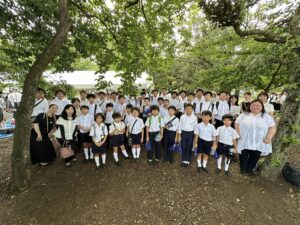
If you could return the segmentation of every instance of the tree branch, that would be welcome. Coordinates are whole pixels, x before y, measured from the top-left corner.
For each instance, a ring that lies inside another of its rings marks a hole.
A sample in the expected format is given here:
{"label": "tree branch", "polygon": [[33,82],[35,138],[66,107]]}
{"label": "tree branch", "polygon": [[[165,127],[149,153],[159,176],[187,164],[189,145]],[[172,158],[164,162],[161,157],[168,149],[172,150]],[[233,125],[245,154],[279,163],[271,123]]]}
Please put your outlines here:
{"label": "tree branch", "polygon": [[264,91],[268,92],[269,91],[271,87],[274,82],[275,78],[280,70],[282,66],[282,64],[279,64],[276,70],[273,74],[271,79],[267,86],[264,88]]}
{"label": "tree branch", "polygon": [[90,14],[83,8],[84,7],[78,4],[74,1],[70,2],[83,14],[84,14],[85,17],[89,19],[94,18],[98,19],[103,26],[107,29],[117,44],[119,44],[119,40],[118,40],[116,35],[115,34],[109,27],[101,17],[97,15]]}
{"label": "tree branch", "polygon": [[129,8],[138,4],[139,2],[139,0],[134,0],[136,1],[128,1],[125,6],[125,10]]}
{"label": "tree branch", "polygon": [[148,25],[150,25],[150,24],[146,16],[144,8],[143,0],[141,0],[141,10],[145,20]]}

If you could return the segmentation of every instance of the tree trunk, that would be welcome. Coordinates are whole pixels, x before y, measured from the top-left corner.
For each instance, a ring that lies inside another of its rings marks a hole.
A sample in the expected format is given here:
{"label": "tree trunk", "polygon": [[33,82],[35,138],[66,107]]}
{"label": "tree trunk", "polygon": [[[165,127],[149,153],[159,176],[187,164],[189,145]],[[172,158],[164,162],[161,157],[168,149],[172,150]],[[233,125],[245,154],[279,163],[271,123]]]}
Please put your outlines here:
{"label": "tree trunk", "polygon": [[25,77],[23,88],[23,94],[21,102],[16,115],[16,128],[14,134],[14,139],[12,157],[11,161],[12,165],[12,182],[13,188],[19,190],[27,187],[30,179],[30,160],[29,145],[31,126],[31,113],[33,108],[35,96],[35,92],[38,86],[38,84],[43,72],[51,61],[53,60],[55,56],[62,46],[67,37],[71,24],[68,11],[69,11],[69,0],[59,0],[58,6],[59,24],[57,28],[56,33],[48,45],[47,45],[42,53],[36,57],[36,60]]}
{"label": "tree trunk", "polygon": [[284,165],[287,162],[291,146],[296,143],[299,126],[300,116],[300,106],[299,102],[300,90],[300,69],[297,65],[300,63],[299,61],[290,66],[294,75],[291,79],[291,83],[295,85],[288,90],[288,96],[284,104],[284,108],[282,113],[282,117],[279,122],[277,132],[273,143],[272,144],[273,148],[273,152],[265,161],[262,166],[261,175],[265,178],[271,180],[276,180],[279,176]]}

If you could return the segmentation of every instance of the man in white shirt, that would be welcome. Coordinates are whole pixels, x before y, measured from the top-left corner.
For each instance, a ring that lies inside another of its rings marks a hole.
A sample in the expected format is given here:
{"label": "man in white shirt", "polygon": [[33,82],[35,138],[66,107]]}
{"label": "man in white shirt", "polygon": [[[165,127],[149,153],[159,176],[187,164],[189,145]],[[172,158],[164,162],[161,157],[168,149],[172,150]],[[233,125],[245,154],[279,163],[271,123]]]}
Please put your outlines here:
{"label": "man in white shirt", "polygon": [[126,101],[124,96],[122,95],[121,94],[118,98],[118,103],[115,108],[115,112],[120,113],[122,117],[123,120],[124,118],[124,117],[126,110]]}
{"label": "man in white shirt", "polygon": [[58,107],[58,111],[57,109],[56,115],[57,117],[61,115],[62,111],[63,111],[65,106],[68,104],[70,104],[70,101],[69,100],[65,98],[65,92],[62,90],[57,90],[55,94],[56,98],[50,103],[52,104],[56,104]]}
{"label": "man in white shirt", "polygon": [[31,118],[34,119],[38,114],[42,113],[46,113],[48,110],[48,102],[45,98],[45,90],[41,88],[38,88],[36,92],[36,96],[35,103],[33,107],[33,111],[31,115]]}
{"label": "man in white shirt", "polygon": [[17,109],[20,103],[21,102],[22,94],[16,91],[17,90],[12,91],[12,89],[8,95],[8,100],[10,108]]}
{"label": "man in white shirt", "polygon": [[181,109],[180,108],[180,102],[178,98],[178,93],[176,91],[172,91],[171,97],[169,101],[170,106],[172,105],[176,107],[177,110]]}
{"label": "man in white shirt", "polygon": [[109,102],[104,98],[106,97],[104,92],[100,91],[99,94],[99,98],[100,99],[96,100],[96,104],[101,108],[102,112],[105,112],[106,110],[106,104]]}
{"label": "man in white shirt", "polygon": [[212,117],[214,120],[214,116],[217,114],[217,110],[215,105],[212,101],[212,92],[208,91],[204,93],[204,101],[203,101],[198,104],[196,104],[195,112],[197,117],[198,117],[199,122],[201,122],[201,113],[204,111],[210,111],[212,113]]}
{"label": "man in white shirt", "polygon": [[81,90],[80,93],[80,106],[85,105],[89,104],[88,103],[87,96],[87,94],[85,90]]}
{"label": "man in white shirt", "polygon": [[87,95],[88,102],[87,106],[89,107],[89,114],[94,118],[96,117],[94,116],[98,113],[102,113],[102,111],[100,107],[95,103],[95,98],[96,98],[95,94],[91,93]]}
{"label": "man in white shirt", "polygon": [[204,101],[204,91],[201,89],[197,89],[194,100],[192,101],[195,102],[197,104],[199,104]]}
{"label": "man in white shirt", "polygon": [[158,90],[154,89],[152,92],[152,95],[150,99],[151,101],[151,105],[158,105]]}
{"label": "man in white shirt", "polygon": [[166,88],[162,88],[161,90],[161,94],[160,97],[162,97],[164,99],[168,99],[169,101],[170,97],[170,93],[169,95],[168,92]]}

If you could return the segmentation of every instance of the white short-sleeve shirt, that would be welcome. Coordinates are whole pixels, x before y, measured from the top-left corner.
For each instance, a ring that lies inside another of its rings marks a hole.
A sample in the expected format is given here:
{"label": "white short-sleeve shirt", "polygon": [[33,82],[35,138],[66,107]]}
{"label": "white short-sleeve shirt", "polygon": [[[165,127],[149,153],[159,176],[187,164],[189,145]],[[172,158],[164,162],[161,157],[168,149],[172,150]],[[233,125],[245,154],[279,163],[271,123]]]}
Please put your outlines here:
{"label": "white short-sleeve shirt", "polygon": [[45,113],[48,112],[49,107],[48,102],[46,99],[36,99],[35,102],[35,106],[33,107],[33,111],[31,115],[31,117],[34,117],[41,113]]}
{"label": "white short-sleeve shirt", "polygon": [[164,122],[163,118],[159,115],[157,116],[151,116],[147,118],[145,125],[148,127],[149,127],[149,132],[155,132],[160,131],[160,128],[163,127],[164,127]]}
{"label": "white short-sleeve shirt", "polygon": [[170,117],[168,114],[165,118],[164,116],[164,121],[166,129],[170,131],[178,131],[179,129],[179,123],[180,125],[179,119],[175,116]]}
{"label": "white short-sleeve shirt", "polygon": [[200,139],[207,141],[213,141],[215,139],[216,135],[216,131],[215,127],[211,124],[209,123],[206,125],[202,122],[196,125],[194,130],[194,134],[197,134]]}
{"label": "white short-sleeve shirt", "polygon": [[[100,107],[96,104],[95,103],[93,104],[88,103],[87,105],[89,108],[89,116],[90,114],[93,118],[97,113],[102,113],[101,107]],[[95,109],[96,106],[96,111]]]}
{"label": "white short-sleeve shirt", "polygon": [[198,120],[195,114],[191,114],[189,117],[187,114],[185,114],[180,117],[180,123],[178,132],[181,133],[182,131],[186,131],[189,132],[194,131],[196,124],[197,126]]}
{"label": "white short-sleeve shirt", "polygon": [[104,113],[105,117],[105,123],[108,124],[112,124],[114,121],[112,117],[113,113],[113,111],[109,112],[110,111],[107,111]]}
{"label": "white short-sleeve shirt", "polygon": [[58,107],[58,111],[57,109],[56,115],[61,115],[62,111],[63,111],[65,106],[68,104],[70,104],[70,101],[67,99],[63,99],[61,100],[57,98],[53,100],[50,104],[56,104]]}
{"label": "white short-sleeve shirt", "polygon": [[216,114],[215,119],[220,120],[222,120],[223,115],[228,114],[230,113],[230,109],[229,104],[227,101],[221,101],[221,99],[218,103],[218,108],[217,105],[217,102],[215,106],[216,108],[217,107],[217,115]]}
{"label": "white short-sleeve shirt", "polygon": [[265,110],[267,113],[271,113],[274,112],[274,105],[270,103],[265,103],[264,106]]}
{"label": "white short-sleeve shirt", "polygon": [[115,130],[119,130],[120,131],[124,129],[125,129],[125,125],[122,121],[118,123],[114,122],[109,126],[109,132],[110,134],[114,132]]}
{"label": "white short-sleeve shirt", "polygon": [[[94,124],[94,120],[93,116],[92,116],[89,114],[85,115],[82,115],[78,117],[77,121],[79,126],[83,126],[85,129],[89,129],[90,130],[93,124]],[[80,132],[83,133],[87,133],[88,131],[85,131],[80,129]]]}
{"label": "white short-sleeve shirt", "polygon": [[216,105],[211,101],[203,101],[199,103],[196,106],[195,113],[200,114],[204,111],[208,111],[212,112],[213,115],[216,115],[217,113]]}
{"label": "white short-sleeve shirt", "polygon": [[94,123],[91,128],[89,135],[92,137],[95,142],[98,142],[103,141],[103,140],[108,134],[107,126],[103,123],[100,124],[100,125],[96,123]]}
{"label": "white short-sleeve shirt", "polygon": [[136,134],[137,134],[141,133],[145,126],[143,121],[142,119],[137,117],[138,118],[131,117],[131,119],[129,120],[127,125],[129,133]]}
{"label": "white short-sleeve shirt", "polygon": [[226,127],[225,125],[222,126],[217,128],[216,135],[218,136],[219,142],[228,145],[233,145],[233,140],[238,139],[239,137],[238,132],[237,134],[236,130],[229,126],[230,127]]}
{"label": "white short-sleeve shirt", "polygon": [[266,136],[268,132],[268,129],[275,126],[274,119],[270,115],[266,113],[262,114],[254,115],[251,113],[242,113],[237,119],[235,123],[239,124],[240,132],[240,138],[238,142],[238,153],[245,149],[250,150],[256,150],[261,151],[264,156],[272,152],[272,144],[264,144],[263,141]]}

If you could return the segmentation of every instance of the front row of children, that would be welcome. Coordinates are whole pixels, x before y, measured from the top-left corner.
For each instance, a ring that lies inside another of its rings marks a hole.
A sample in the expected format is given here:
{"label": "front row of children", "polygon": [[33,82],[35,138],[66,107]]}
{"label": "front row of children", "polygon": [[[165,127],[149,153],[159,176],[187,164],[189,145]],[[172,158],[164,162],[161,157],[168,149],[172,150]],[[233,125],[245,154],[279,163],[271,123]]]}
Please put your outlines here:
{"label": "front row of children", "polygon": [[[163,145],[164,153],[164,160],[173,164],[173,146],[181,144],[182,167],[188,167],[192,158],[192,151],[197,157],[197,168],[198,172],[204,171],[208,174],[207,163],[210,154],[213,152],[217,162],[217,175],[221,172],[222,159],[224,158],[225,174],[229,176],[229,167],[232,154],[237,152],[237,140],[239,137],[236,131],[231,126],[234,118],[230,115],[224,115],[223,118],[224,125],[217,129],[211,124],[212,114],[210,111],[202,111],[202,122],[198,123],[197,118],[193,112],[193,105],[186,104],[184,113],[179,120],[176,116],[176,109],[173,105],[168,108],[168,115],[163,119],[159,114],[159,107],[155,105],[151,106],[151,116],[149,116],[144,124],[143,120],[139,118],[140,112],[139,108],[133,108],[128,112],[127,119],[123,123],[121,113],[112,113],[113,122],[111,124],[105,123],[107,120],[103,114],[99,113],[95,115],[95,122],[91,124],[91,117],[88,113],[88,106],[81,106],[82,115],[78,119],[79,132],[78,139],[84,150],[86,160],[94,158],[97,168],[106,164],[106,151],[110,145],[113,149],[113,154],[116,165],[120,165],[118,154],[118,149],[120,148],[125,158],[130,159],[125,147],[125,138],[132,149],[132,156],[135,160],[139,159],[141,151],[141,146],[144,142],[145,136],[145,145],[147,152],[147,157],[149,164],[154,164],[160,161],[161,155],[161,145]],[[92,140],[88,140],[87,136],[90,136]],[[100,154],[102,161],[100,164]],[[87,144],[92,141],[92,144]],[[90,123],[90,130],[88,125]]]}

